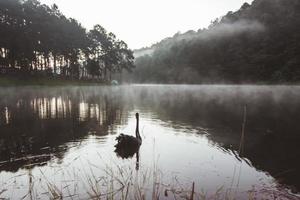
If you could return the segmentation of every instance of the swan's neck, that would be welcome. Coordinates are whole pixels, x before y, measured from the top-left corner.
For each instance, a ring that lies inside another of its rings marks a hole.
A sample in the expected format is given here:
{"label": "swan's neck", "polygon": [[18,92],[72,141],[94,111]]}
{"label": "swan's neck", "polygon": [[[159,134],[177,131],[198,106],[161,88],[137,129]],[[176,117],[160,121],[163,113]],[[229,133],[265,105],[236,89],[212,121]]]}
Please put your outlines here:
{"label": "swan's neck", "polygon": [[139,119],[137,116],[136,121],[137,119],[136,128],[136,138],[140,140],[141,140],[141,137],[139,131]]}

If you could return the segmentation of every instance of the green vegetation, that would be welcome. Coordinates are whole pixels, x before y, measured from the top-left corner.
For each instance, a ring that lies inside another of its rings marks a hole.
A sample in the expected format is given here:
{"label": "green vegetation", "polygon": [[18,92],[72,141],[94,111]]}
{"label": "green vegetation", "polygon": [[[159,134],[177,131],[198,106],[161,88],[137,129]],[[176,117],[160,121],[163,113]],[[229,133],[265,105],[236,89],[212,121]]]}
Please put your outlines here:
{"label": "green vegetation", "polygon": [[[137,67],[133,74],[129,78],[134,82],[180,83],[283,83],[295,83],[300,81],[300,0],[254,0],[252,5],[245,3],[237,12],[228,12],[225,16],[215,20],[207,29],[201,29],[197,31],[189,31],[183,34],[177,33],[173,37],[165,39],[149,48],[136,51],[136,55],[143,55],[136,59],[135,63]],[[144,55],[142,53],[147,50]]]}
{"label": "green vegetation", "polygon": [[128,49],[127,45],[124,41],[118,40],[114,34],[106,31],[101,25],[95,25],[93,29],[88,31],[75,19],[65,17],[59,10],[55,4],[50,7],[41,3],[37,0],[0,0],[0,75],[26,80],[41,78],[51,78],[75,80],[92,80],[105,81],[110,80],[113,73],[122,73],[123,70],[131,71],[133,67],[133,55],[132,51]]}
{"label": "green vegetation", "polygon": [[96,80],[76,80],[78,79],[70,80],[60,79],[41,77],[30,78],[24,79],[20,79],[12,77],[0,77],[0,86],[48,86],[63,86],[70,85],[78,86],[83,85],[81,86],[96,85],[103,85],[108,83],[102,81]]}

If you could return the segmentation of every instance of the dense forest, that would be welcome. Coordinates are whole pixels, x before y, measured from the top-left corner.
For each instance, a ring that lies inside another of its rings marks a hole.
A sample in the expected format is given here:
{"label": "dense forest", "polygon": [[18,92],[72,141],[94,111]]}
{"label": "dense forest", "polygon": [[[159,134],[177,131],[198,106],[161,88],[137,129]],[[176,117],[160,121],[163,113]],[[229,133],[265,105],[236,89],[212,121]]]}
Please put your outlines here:
{"label": "dense forest", "polygon": [[63,15],[55,4],[50,7],[41,3],[37,0],[0,0],[0,75],[4,76],[27,77],[48,77],[68,79],[93,79],[105,81],[109,80],[113,74],[120,73],[124,70],[131,71],[134,67],[133,59],[134,61],[133,53],[124,41],[117,39],[113,33],[106,31],[101,25],[95,25],[93,29],[88,31],[76,20]]}
{"label": "dense forest", "polygon": [[167,38],[156,44],[151,47],[135,51],[137,57],[135,61],[136,69],[128,79],[135,82],[178,83],[265,83],[300,82],[300,0],[254,0],[250,6],[247,2],[236,12],[229,12],[224,16],[217,19],[206,29],[201,29],[197,31],[189,31],[183,34],[177,33],[173,37]]}

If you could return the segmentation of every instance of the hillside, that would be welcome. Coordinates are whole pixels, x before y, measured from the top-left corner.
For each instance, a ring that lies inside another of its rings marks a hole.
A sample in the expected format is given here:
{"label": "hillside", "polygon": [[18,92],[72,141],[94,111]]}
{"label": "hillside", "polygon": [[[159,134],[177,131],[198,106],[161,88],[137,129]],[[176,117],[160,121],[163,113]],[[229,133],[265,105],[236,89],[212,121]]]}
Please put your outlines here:
{"label": "hillside", "polygon": [[178,33],[172,37],[164,39],[147,50],[153,49],[153,53],[143,54],[135,59],[136,70],[128,79],[134,82],[159,83],[283,83],[294,83],[299,82],[300,78],[300,0],[254,0],[251,5],[244,3],[237,12],[229,12],[224,16],[216,20],[206,29],[192,30],[182,34]]}

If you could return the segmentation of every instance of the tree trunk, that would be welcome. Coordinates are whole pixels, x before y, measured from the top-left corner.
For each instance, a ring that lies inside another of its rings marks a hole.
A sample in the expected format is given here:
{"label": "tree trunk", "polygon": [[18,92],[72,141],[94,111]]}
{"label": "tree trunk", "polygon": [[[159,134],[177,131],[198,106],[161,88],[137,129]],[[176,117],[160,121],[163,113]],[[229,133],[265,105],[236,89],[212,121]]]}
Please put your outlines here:
{"label": "tree trunk", "polygon": [[54,63],[54,75],[58,74],[57,73],[56,59],[56,55],[54,53],[53,57]]}

